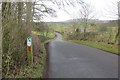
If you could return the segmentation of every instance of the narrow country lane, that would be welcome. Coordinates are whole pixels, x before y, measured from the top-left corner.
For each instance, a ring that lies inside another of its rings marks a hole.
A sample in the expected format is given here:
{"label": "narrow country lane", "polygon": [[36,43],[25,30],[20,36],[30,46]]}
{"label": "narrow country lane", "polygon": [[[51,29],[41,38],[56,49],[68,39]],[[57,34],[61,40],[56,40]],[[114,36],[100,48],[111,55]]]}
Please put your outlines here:
{"label": "narrow country lane", "polygon": [[75,43],[63,41],[61,38],[61,35],[59,33],[55,33],[57,36],[57,38],[50,43],[49,48],[50,53],[49,60],[49,78],[117,78],[118,76],[118,56],[114,54],[109,53],[98,49],[89,47],[84,45],[80,45]]}

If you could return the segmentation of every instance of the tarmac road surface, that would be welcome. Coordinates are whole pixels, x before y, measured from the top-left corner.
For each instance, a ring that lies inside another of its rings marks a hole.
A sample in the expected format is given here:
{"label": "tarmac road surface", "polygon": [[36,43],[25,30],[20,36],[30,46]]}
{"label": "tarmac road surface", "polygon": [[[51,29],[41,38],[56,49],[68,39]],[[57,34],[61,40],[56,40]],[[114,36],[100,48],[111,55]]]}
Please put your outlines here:
{"label": "tarmac road surface", "polygon": [[118,57],[117,55],[94,48],[89,47],[84,45],[80,45],[75,43],[63,41],[61,38],[61,35],[59,33],[55,33],[57,36],[57,38],[50,43],[49,48],[49,78],[118,78]]}

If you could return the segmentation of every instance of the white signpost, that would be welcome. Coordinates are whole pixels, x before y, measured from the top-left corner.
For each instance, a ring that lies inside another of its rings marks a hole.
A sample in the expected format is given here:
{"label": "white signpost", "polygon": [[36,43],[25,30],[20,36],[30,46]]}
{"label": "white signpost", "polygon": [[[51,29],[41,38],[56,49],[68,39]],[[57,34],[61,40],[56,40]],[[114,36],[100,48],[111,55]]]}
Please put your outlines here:
{"label": "white signpost", "polygon": [[27,49],[28,55],[27,53],[28,57],[28,64],[32,64],[33,63],[33,59],[32,46],[32,37],[28,37],[27,40]]}
{"label": "white signpost", "polygon": [[30,38],[27,38],[27,46],[31,46],[32,42],[32,38],[28,37]]}

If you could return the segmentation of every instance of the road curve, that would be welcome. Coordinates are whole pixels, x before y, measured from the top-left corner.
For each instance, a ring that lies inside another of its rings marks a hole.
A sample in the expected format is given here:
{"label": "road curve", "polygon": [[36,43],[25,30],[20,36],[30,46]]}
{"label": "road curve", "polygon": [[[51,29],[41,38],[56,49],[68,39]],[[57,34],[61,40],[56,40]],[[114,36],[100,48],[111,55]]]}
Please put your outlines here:
{"label": "road curve", "polygon": [[56,32],[57,38],[50,43],[49,48],[50,53],[49,56],[49,78],[118,78],[118,56],[101,50],[89,47],[84,45],[80,45],[75,43],[63,41],[61,38],[61,36],[58,32],[57,34]]}

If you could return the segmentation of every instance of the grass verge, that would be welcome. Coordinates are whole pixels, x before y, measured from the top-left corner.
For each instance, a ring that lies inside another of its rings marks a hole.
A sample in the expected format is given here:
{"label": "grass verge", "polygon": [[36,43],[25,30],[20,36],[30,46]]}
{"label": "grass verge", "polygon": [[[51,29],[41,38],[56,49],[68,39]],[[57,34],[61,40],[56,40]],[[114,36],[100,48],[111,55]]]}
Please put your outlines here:
{"label": "grass verge", "polygon": [[45,46],[45,45],[51,41],[52,40],[47,40],[43,42],[42,41],[41,48],[42,48],[41,51],[42,49],[41,54],[41,58],[40,59],[41,63],[35,66],[35,70],[33,67],[34,70],[31,72],[31,76],[34,78],[43,78],[45,73],[46,73],[46,67],[47,61],[46,63],[47,56],[47,52]]}
{"label": "grass verge", "polygon": [[75,42],[76,43],[85,45],[96,48],[109,52],[116,54],[120,54],[118,52],[118,46],[116,46],[108,44],[95,42],[88,41],[76,40],[67,40],[70,42]]}
{"label": "grass verge", "polygon": [[36,69],[34,70],[33,71],[31,74],[32,77],[35,78],[42,78],[43,76],[44,71],[46,63],[46,52],[44,44],[46,43],[42,43],[41,47],[42,47],[41,51],[42,49],[41,54],[41,58],[40,59],[41,63],[37,65],[36,64]]}
{"label": "grass verge", "polygon": [[41,46],[41,51],[40,55],[41,53],[40,63],[31,65],[22,69],[20,73],[17,77],[18,78],[42,78],[43,76],[46,63],[46,52],[44,44],[46,43],[42,43]]}
{"label": "grass verge", "polygon": [[[40,57],[40,63],[31,65],[32,66],[28,66],[22,69],[20,73],[17,77],[18,78],[43,78],[46,71],[46,64],[47,64],[46,60],[47,56],[46,51],[45,44],[49,43],[52,39],[47,40],[47,38],[45,41],[41,42],[41,46]],[[54,38],[54,37],[55,36],[51,37]],[[37,35],[37,34],[36,33],[36,35]]]}

